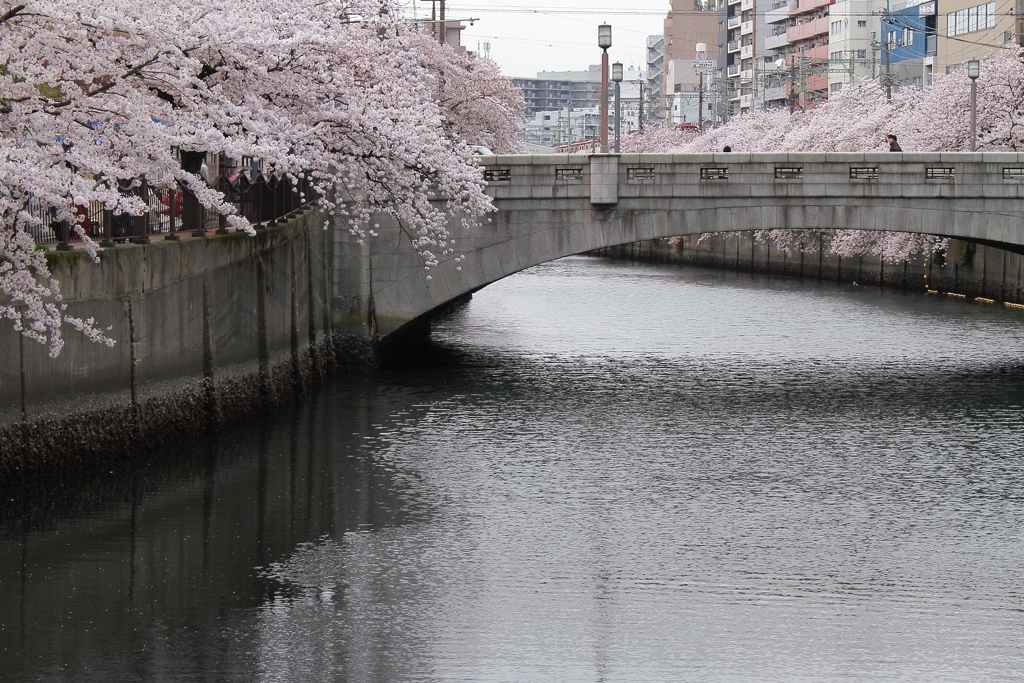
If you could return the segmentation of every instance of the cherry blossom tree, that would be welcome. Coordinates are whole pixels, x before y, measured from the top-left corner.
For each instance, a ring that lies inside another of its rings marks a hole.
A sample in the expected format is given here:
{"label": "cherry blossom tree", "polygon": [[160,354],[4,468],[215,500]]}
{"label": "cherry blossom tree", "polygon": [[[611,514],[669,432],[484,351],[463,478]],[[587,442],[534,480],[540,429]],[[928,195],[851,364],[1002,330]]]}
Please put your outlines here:
{"label": "cherry blossom tree", "polygon": [[264,173],[308,178],[321,210],[346,217],[355,236],[372,236],[371,215],[382,212],[394,217],[431,268],[451,253],[447,225],[451,214],[472,225],[491,209],[479,172],[465,146],[483,139],[502,150],[512,148],[519,101],[489,62],[461,56],[428,42],[400,16],[392,0],[341,0],[327,4],[312,0],[214,0],[202,3],[185,0],[0,0],[0,41],[7,62],[0,67],[0,113],[3,183],[0,187],[0,310],[23,335],[48,345],[52,357],[61,352],[63,323],[71,324],[95,340],[113,344],[94,320],[72,319],[29,230],[48,221],[72,223],[94,260],[98,249],[79,224],[81,209],[95,201],[111,212],[141,215],[149,209],[141,198],[122,192],[125,181],[185,189],[207,208],[227,215],[228,224],[251,233],[252,227],[182,159],[208,153],[256,159]]}
{"label": "cherry blossom tree", "polygon": [[459,54],[449,45],[441,43],[428,34],[414,33],[409,40],[433,78],[435,90],[434,98],[441,108],[445,132],[450,139],[487,147],[498,153],[519,153],[522,149],[521,135],[525,114],[525,103],[520,93],[512,87],[509,79],[501,75],[498,67],[492,60],[468,54]]}
{"label": "cherry blossom tree", "polygon": [[[715,152],[728,145],[735,151],[821,151],[840,152],[883,151],[886,133],[897,133],[904,151],[964,151],[970,148],[969,118],[970,80],[964,70],[939,77],[928,90],[902,89],[887,100],[883,89],[876,81],[864,81],[835,93],[820,107],[801,113],[778,109],[757,111],[737,117],[728,123],[691,139],[681,140],[672,129],[652,128],[643,135],[628,137],[623,145],[624,152]],[[982,63],[978,84],[978,150],[1024,150],[1024,57],[1018,49],[1004,49]],[[835,254],[845,257],[871,253],[893,263],[946,248],[947,240],[933,236],[893,232],[837,230],[811,234],[788,230],[757,231],[756,239],[769,240],[781,249],[815,249],[822,242]]]}

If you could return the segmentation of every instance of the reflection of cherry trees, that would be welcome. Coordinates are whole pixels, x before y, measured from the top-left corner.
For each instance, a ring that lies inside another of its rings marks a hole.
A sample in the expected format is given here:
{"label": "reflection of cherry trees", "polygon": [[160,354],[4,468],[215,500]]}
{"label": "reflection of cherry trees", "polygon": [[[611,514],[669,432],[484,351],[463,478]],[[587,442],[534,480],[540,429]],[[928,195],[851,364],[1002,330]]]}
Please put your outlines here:
{"label": "reflection of cherry trees", "polygon": [[391,0],[342,0],[328,4],[307,0],[214,0],[202,3],[185,0],[0,0],[0,41],[6,61],[0,68],[0,143],[4,150],[0,191],[0,313],[27,337],[48,345],[51,356],[60,352],[62,323],[73,324],[95,340],[111,343],[93,321],[68,318],[59,290],[29,232],[46,220],[73,224],[94,259],[98,249],[78,222],[91,201],[116,214],[142,215],[151,208],[136,193],[123,191],[125,182],[146,180],[151,188],[181,188],[208,209],[225,214],[228,225],[251,232],[248,222],[184,160],[211,154],[260,162],[265,174],[308,180],[311,197],[323,211],[346,215],[355,235],[366,237],[371,213],[383,212],[395,217],[430,267],[449,252],[447,221],[453,213],[473,224],[490,209],[480,173],[470,159],[468,142],[511,151],[520,101],[490,64],[433,44],[403,22]]}
{"label": "reflection of cherry trees", "polygon": [[[810,111],[791,113],[781,109],[757,111],[734,118],[728,123],[699,136],[666,129],[654,129],[624,139],[623,152],[718,152],[727,144],[737,152],[788,151],[866,152],[887,150],[885,139],[887,132],[896,134],[904,151],[967,151],[970,144],[969,114],[970,82],[965,70],[936,78],[936,84],[927,90],[901,89],[888,101],[884,89],[875,81],[866,81],[833,94],[827,103]],[[978,151],[1024,151],[1024,61],[1018,52],[1008,50],[982,63],[981,74],[977,82],[978,123]],[[838,230],[824,234],[829,249],[842,257],[871,253],[893,263],[910,259],[913,255],[944,249],[947,240],[925,235]],[[817,249],[818,236],[800,235],[786,229],[758,233],[760,239],[769,239],[780,248]]]}

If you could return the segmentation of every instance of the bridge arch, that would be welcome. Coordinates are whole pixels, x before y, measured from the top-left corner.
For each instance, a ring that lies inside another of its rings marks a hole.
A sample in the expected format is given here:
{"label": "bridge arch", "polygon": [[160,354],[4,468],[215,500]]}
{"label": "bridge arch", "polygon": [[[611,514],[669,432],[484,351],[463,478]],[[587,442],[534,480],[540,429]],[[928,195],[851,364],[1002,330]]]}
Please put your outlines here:
{"label": "bridge arch", "polygon": [[398,229],[381,230],[382,237],[359,244],[349,235],[346,224],[336,219],[334,232],[335,262],[333,305],[337,327],[364,334],[388,334],[490,283],[527,268],[570,255],[643,240],[708,233],[771,229],[848,229],[922,233],[969,240],[1024,254],[1024,153],[744,153],[636,155],[510,155],[483,158],[482,166],[497,211],[481,229],[455,231],[455,250],[466,259],[442,264],[428,272]]}

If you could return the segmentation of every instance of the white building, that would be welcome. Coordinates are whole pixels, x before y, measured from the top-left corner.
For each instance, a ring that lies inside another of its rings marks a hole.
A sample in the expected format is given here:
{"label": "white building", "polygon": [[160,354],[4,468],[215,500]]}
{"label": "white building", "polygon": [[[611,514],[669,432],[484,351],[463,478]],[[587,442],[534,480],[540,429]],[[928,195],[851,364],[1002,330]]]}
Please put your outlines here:
{"label": "white building", "polygon": [[878,14],[885,10],[886,4],[877,0],[845,0],[830,6],[830,29],[828,45],[829,55],[829,92],[836,92],[843,87],[863,78],[875,78],[879,72],[879,53],[872,40],[878,40],[880,24]]}
{"label": "white building", "polygon": [[571,108],[565,107],[557,110],[541,111],[526,121],[526,142],[551,148],[597,138],[600,120],[600,111],[598,107],[580,108]]}

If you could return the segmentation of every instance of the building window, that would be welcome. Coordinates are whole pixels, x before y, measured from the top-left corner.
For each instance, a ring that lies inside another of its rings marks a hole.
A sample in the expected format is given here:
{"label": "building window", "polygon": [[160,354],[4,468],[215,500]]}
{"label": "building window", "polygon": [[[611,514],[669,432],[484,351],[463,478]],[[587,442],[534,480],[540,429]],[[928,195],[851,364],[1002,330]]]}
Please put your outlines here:
{"label": "building window", "polygon": [[866,59],[867,55],[866,54],[866,49],[858,49],[857,52],[857,59]]}
{"label": "building window", "polygon": [[843,20],[831,22],[831,35],[838,35],[843,33]]}
{"label": "building window", "polygon": [[913,31],[908,28],[890,30],[886,35],[886,41],[890,50],[893,50],[899,47],[910,46],[913,44]]}
{"label": "building window", "polygon": [[947,35],[954,36],[977,31],[990,29],[995,26],[996,16],[995,1],[947,14]]}
{"label": "building window", "polygon": [[829,89],[830,87],[830,92],[836,92],[840,91],[844,83],[840,82],[836,82],[838,83],[834,83],[830,84]]}
{"label": "building window", "polygon": [[837,51],[830,54],[830,60],[833,62],[841,62],[843,58],[843,54],[842,51]]}
{"label": "building window", "polygon": [[857,23],[858,28],[866,28],[867,26],[867,21],[865,20],[859,20]]}

